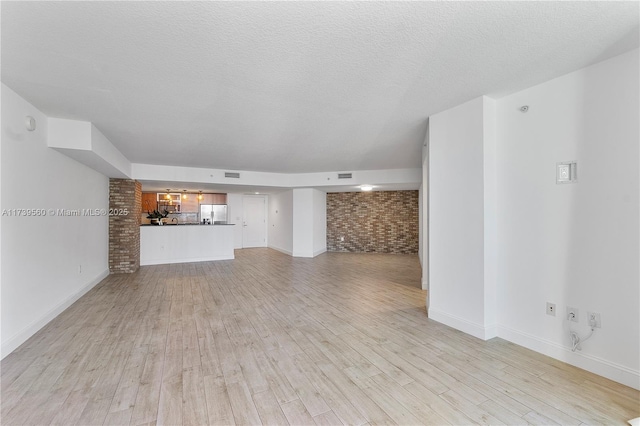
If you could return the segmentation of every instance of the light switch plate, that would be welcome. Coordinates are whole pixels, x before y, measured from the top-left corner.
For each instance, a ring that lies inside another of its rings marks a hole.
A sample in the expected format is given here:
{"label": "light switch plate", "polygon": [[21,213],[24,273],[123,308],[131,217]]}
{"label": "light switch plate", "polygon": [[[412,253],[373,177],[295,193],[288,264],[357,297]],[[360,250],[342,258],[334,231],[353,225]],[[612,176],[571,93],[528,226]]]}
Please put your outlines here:
{"label": "light switch plate", "polygon": [[557,163],[556,174],[556,184],[575,183],[577,180],[577,162],[573,161],[571,162],[561,162]]}

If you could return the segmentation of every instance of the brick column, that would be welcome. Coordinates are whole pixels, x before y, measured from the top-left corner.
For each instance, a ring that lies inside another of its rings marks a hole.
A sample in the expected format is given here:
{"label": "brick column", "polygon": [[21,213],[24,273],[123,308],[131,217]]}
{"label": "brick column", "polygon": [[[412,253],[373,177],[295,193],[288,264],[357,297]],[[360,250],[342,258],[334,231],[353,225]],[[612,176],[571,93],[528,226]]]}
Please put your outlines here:
{"label": "brick column", "polygon": [[109,217],[109,268],[111,273],[132,273],[139,269],[140,263],[140,225],[142,206],[142,190],[140,182],[134,180],[110,178],[109,183],[109,207],[115,214],[127,209],[129,213],[125,215],[114,214]]}

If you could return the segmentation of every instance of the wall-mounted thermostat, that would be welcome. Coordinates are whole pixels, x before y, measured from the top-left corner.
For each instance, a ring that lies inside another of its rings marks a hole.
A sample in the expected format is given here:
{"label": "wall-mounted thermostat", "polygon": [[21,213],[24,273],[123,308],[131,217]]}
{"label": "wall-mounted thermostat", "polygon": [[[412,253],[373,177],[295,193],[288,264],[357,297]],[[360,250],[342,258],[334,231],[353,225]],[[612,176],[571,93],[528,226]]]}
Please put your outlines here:
{"label": "wall-mounted thermostat", "polygon": [[26,116],[25,119],[25,125],[27,130],[30,131],[34,131],[36,128],[36,120],[31,116]]}
{"label": "wall-mounted thermostat", "polygon": [[577,162],[561,162],[557,163],[556,178],[556,183],[558,184],[573,183],[577,182]]}

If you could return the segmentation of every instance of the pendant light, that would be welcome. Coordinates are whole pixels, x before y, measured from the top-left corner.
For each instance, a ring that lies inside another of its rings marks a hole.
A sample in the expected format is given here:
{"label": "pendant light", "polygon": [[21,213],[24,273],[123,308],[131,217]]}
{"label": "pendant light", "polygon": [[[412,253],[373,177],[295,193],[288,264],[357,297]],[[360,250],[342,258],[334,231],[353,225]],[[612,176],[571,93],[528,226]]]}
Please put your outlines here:
{"label": "pendant light", "polygon": [[199,191],[198,197],[198,201],[199,199],[200,201],[204,198],[203,197],[202,191]]}
{"label": "pendant light", "polygon": [[185,201],[187,198],[187,190],[185,190],[187,189],[183,190],[183,195],[182,197]]}

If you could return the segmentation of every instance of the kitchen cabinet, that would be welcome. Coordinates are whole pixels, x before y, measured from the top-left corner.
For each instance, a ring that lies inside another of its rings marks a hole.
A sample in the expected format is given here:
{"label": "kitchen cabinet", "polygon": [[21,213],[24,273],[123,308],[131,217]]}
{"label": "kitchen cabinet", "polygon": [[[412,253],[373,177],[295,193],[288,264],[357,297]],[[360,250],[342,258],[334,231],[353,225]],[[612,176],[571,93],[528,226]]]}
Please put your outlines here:
{"label": "kitchen cabinet", "polygon": [[200,204],[227,204],[227,194],[202,194],[202,201],[200,201]]}
{"label": "kitchen cabinet", "polygon": [[156,209],[157,209],[157,197],[156,193],[143,192],[142,195],[142,211],[145,212],[150,212]]}
{"label": "kitchen cabinet", "polygon": [[213,202],[210,204],[227,204],[227,194],[219,193],[215,194],[211,194],[213,197]]}
{"label": "kitchen cabinet", "polygon": [[197,194],[187,194],[187,198],[185,199],[183,195],[181,206],[181,212],[185,213],[190,212],[198,212],[199,210],[199,202],[197,198]]}
{"label": "kitchen cabinet", "polygon": [[[200,212],[199,204],[227,204],[227,194],[223,193],[212,193],[202,194],[202,200],[198,200],[198,194],[192,193],[187,194],[187,198],[185,199],[182,194],[175,194],[171,193],[171,203],[177,212]],[[158,209],[158,200],[163,200],[159,202],[163,205],[170,203],[165,198],[167,193],[143,192],[142,195],[142,210],[144,213]]]}
{"label": "kitchen cabinet", "polygon": [[181,213],[181,193],[156,193],[157,197],[158,207],[161,211],[165,210],[171,213]]}
{"label": "kitchen cabinet", "polygon": [[180,204],[181,202],[181,194],[179,193],[157,193],[157,201],[169,204]]}
{"label": "kitchen cabinet", "polygon": [[212,193],[208,194],[203,194],[203,200],[199,202],[201,203],[199,204],[227,204],[227,194],[221,193]]}

